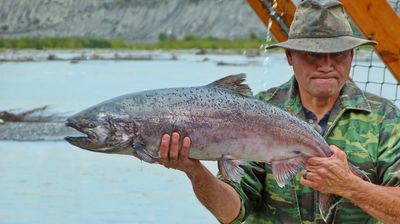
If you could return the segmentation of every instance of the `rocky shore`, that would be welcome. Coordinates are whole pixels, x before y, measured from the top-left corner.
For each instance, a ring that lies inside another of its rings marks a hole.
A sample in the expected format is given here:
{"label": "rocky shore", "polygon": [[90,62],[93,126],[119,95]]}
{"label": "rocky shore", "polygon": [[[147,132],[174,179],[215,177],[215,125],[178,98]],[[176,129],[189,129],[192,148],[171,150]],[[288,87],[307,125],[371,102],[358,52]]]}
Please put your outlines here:
{"label": "rocky shore", "polygon": [[66,135],[79,135],[79,133],[73,129],[65,126],[65,116],[54,114],[50,114],[48,111],[48,106],[44,106],[24,111],[9,110],[5,111],[0,111],[0,141],[38,141],[47,140],[52,141],[63,140]]}
{"label": "rocky shore", "polygon": [[71,128],[65,126],[65,122],[6,122],[1,124],[0,125],[0,141],[58,141],[63,140],[65,136],[78,134],[78,132]]}

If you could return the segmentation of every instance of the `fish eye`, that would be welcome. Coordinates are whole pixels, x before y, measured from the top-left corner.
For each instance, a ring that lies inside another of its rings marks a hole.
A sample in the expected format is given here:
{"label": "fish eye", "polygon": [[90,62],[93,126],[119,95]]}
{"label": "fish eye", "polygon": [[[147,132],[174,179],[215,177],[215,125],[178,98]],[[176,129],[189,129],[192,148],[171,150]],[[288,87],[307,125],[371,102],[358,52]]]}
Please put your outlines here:
{"label": "fish eye", "polygon": [[95,128],[97,126],[93,123],[89,123],[88,126],[90,128]]}

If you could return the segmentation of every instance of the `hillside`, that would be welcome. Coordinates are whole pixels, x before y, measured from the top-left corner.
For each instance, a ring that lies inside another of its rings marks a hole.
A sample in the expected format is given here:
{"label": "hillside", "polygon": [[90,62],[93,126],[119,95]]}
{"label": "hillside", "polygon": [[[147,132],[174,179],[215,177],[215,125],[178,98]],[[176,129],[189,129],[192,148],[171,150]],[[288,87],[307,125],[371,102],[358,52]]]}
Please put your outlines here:
{"label": "hillside", "polygon": [[0,10],[0,37],[53,36],[92,36],[106,38],[116,38],[134,42],[156,42],[160,36],[174,37],[180,39],[186,36],[223,38],[228,39],[234,39],[249,38],[252,34],[262,38],[266,32],[265,27],[252,10],[245,0],[17,0],[2,0]]}

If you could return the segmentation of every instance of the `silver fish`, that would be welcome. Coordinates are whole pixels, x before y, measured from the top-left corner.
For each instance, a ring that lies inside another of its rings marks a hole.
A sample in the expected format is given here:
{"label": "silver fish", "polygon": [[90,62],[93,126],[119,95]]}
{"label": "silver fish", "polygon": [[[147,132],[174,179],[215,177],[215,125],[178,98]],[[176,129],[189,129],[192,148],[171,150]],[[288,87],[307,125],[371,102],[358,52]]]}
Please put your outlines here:
{"label": "silver fish", "polygon": [[[190,158],[204,160],[219,160],[220,172],[232,180],[239,181],[243,172],[241,161],[254,161],[272,163],[272,172],[279,186],[283,186],[305,167],[307,158],[315,156],[322,157],[330,157],[333,153],[321,135],[307,123],[276,107],[272,106],[253,97],[250,88],[244,82],[245,74],[238,74],[225,77],[205,86],[182,88],[159,89],[134,93],[114,98],[84,110],[68,118],[66,125],[74,128],[87,135],[78,137],[65,137],[68,142],[81,148],[97,152],[136,155],[143,160],[152,163],[159,155],[158,150],[161,136],[166,133],[178,132],[183,136],[189,136],[191,140]],[[321,193],[319,198],[321,213],[325,221],[338,201],[338,196]],[[351,166],[353,172],[364,179],[368,179],[357,167]]]}

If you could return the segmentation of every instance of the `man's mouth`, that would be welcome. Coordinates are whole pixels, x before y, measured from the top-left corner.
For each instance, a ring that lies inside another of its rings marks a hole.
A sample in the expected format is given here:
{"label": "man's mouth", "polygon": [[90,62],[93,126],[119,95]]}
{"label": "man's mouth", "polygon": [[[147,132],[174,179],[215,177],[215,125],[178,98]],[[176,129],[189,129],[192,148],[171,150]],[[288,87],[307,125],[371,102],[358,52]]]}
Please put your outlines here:
{"label": "man's mouth", "polygon": [[313,76],[312,79],[327,79],[325,80],[333,79],[337,80],[339,78],[336,76]]}
{"label": "man's mouth", "polygon": [[320,80],[327,79],[325,80],[333,79],[337,80],[338,79],[338,75],[334,73],[322,73],[318,74],[313,74],[315,75],[311,76],[311,79],[322,79]]}

